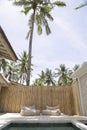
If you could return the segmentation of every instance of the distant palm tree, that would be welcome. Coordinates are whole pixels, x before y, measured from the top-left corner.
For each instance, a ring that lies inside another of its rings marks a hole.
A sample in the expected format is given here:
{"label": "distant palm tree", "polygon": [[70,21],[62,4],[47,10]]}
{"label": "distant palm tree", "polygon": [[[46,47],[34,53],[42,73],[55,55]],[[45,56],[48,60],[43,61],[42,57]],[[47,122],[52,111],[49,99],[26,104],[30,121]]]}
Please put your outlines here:
{"label": "distant palm tree", "polygon": [[71,85],[73,82],[73,80],[71,76],[72,76],[73,72],[73,71],[69,69],[68,71],[67,69],[67,84],[65,85]]}
{"label": "distant palm tree", "polygon": [[35,80],[34,85],[39,86],[55,86],[55,83],[54,76],[52,72],[53,71],[47,68],[45,72],[43,71],[40,72],[42,73],[38,75],[39,77],[39,78]]}
{"label": "distant palm tree", "polygon": [[27,70],[27,65],[28,59],[28,55],[26,51],[23,51],[21,55],[19,55],[18,63],[19,69],[20,79],[20,83],[22,83],[26,82]]}
{"label": "distant palm tree", "polygon": [[[26,51],[24,51],[20,54],[22,55],[19,55],[18,64],[20,79],[20,83],[22,84],[26,83],[27,85],[27,69],[28,63],[27,65],[28,61],[28,55]],[[31,72],[33,70],[31,67]],[[32,66],[33,66],[33,65],[32,64]]]}
{"label": "distant palm tree", "polygon": [[10,81],[17,82],[18,84],[19,76],[19,71],[18,67],[14,61],[12,61],[8,62],[8,63],[6,71],[6,78]]}
{"label": "distant palm tree", "polygon": [[52,70],[48,69],[46,69],[45,78],[46,76],[45,80],[45,84],[47,84],[47,86],[55,86],[55,82],[53,72],[52,74]]}
{"label": "distant palm tree", "polygon": [[11,61],[7,61],[4,59],[2,59],[1,62],[0,67],[3,74],[6,78],[10,81],[18,82],[18,67],[15,62]]}
{"label": "distant palm tree", "polygon": [[41,80],[39,79],[35,79],[34,84],[32,85],[37,86],[44,86]]}
{"label": "distant palm tree", "polygon": [[67,69],[63,63],[62,65],[61,63],[60,68],[56,69],[58,71],[54,74],[56,74],[57,77],[58,75],[58,85],[65,86],[63,85],[67,85],[68,73],[68,67]]}
{"label": "distant palm tree", "polygon": [[73,82],[72,75],[79,67],[79,65],[75,65],[73,69],[73,70],[68,69],[70,68],[66,68],[66,67],[63,63],[62,65],[61,63],[60,68],[56,69],[57,71],[55,74],[56,77],[58,77],[58,85],[63,86],[67,85],[71,85]]}
{"label": "distant palm tree", "polygon": [[80,66],[76,64],[73,69],[74,71],[75,72]]}
{"label": "distant palm tree", "polygon": [[42,86],[46,85],[45,84],[45,80],[46,76],[44,71],[42,69],[41,74],[37,75],[39,76],[39,81]]}
{"label": "distant palm tree", "polygon": [[33,85],[38,86],[45,86],[45,80],[46,76],[44,71],[42,70],[40,74],[37,75],[40,76],[36,79],[35,80]]}
{"label": "distant palm tree", "polygon": [[38,30],[38,34],[42,34],[42,26],[44,26],[46,30],[46,33],[47,35],[51,33],[50,26],[49,28],[48,20],[53,21],[53,17],[51,16],[51,12],[55,6],[59,6],[62,7],[67,5],[64,2],[56,1],[53,2],[52,0],[14,0],[14,4],[18,6],[23,6],[23,10],[22,12],[27,15],[29,13],[31,13],[29,21],[29,29],[30,29],[28,33],[29,39],[29,50],[28,61],[27,76],[27,85],[30,85],[30,80],[31,64],[32,48],[33,30],[34,32],[34,23],[36,23]]}

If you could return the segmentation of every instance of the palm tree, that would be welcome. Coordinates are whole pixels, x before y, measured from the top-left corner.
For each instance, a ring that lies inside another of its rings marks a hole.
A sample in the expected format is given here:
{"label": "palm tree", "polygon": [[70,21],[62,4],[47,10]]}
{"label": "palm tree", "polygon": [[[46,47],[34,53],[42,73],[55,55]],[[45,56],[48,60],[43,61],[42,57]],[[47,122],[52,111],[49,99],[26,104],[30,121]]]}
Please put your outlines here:
{"label": "palm tree", "polygon": [[[20,83],[22,84],[26,83],[24,84],[27,84],[26,77],[27,79],[27,67],[28,63],[27,65],[28,59],[28,55],[26,51],[23,51],[21,54],[20,56],[19,54],[19,58],[17,63],[18,65],[20,78]],[[31,72],[33,70],[31,67]],[[32,64],[32,66],[33,66],[33,65]]]}
{"label": "palm tree", "polygon": [[46,76],[44,71],[42,69],[41,74],[38,74],[39,77],[36,79],[35,80],[33,85],[38,86],[45,86],[45,82]]}
{"label": "palm tree", "polygon": [[41,71],[41,74],[37,75],[40,77],[36,79],[35,80],[34,85],[39,86],[50,86],[54,85],[55,87],[55,82],[53,73],[51,72],[53,71],[47,68],[45,72],[43,71]]}
{"label": "palm tree", "polygon": [[73,72],[72,70],[67,70],[67,78],[66,76],[67,80],[67,84],[65,85],[71,85],[73,82],[73,80],[71,76],[72,76]]}
{"label": "palm tree", "polygon": [[73,69],[74,71],[75,72],[80,66],[76,64]]}
{"label": "palm tree", "polygon": [[62,86],[67,85],[71,85],[73,82],[72,75],[79,67],[79,65],[75,65],[73,69],[71,71],[68,67],[67,69],[66,67],[63,63],[62,65],[61,63],[60,68],[56,69],[57,71],[55,74],[56,77],[58,77],[58,85]]}
{"label": "palm tree", "polygon": [[44,26],[46,30],[46,33],[47,35],[51,33],[51,32],[50,28],[48,24],[48,20],[53,21],[53,17],[51,16],[51,12],[55,6],[59,6],[62,7],[67,5],[63,2],[58,1],[52,2],[52,0],[14,0],[14,4],[18,6],[22,6],[23,8],[22,12],[26,15],[29,13],[32,13],[30,14],[29,25],[29,30],[28,34],[29,38],[29,46],[28,57],[28,61],[27,76],[27,85],[30,85],[30,78],[31,68],[31,64],[32,48],[32,43],[33,35],[34,27],[34,23],[36,23],[38,31],[38,34],[42,34],[42,26]]}
{"label": "palm tree", "polygon": [[18,84],[19,76],[19,70],[17,65],[14,61],[10,61],[10,63],[9,61],[7,65],[5,77],[10,81],[17,82]]}
{"label": "palm tree", "polygon": [[11,61],[7,61],[4,59],[1,60],[0,68],[4,76],[10,81],[18,82],[19,78],[18,77],[18,67],[15,62]]}
{"label": "palm tree", "polygon": [[46,85],[45,84],[45,78],[46,76],[44,71],[42,69],[41,74],[37,75],[39,76],[39,81],[42,86]]}
{"label": "palm tree", "polygon": [[23,51],[21,55],[19,55],[18,63],[19,69],[20,79],[20,83],[22,83],[26,82],[27,69],[28,55],[26,51]]}
{"label": "palm tree", "polygon": [[34,84],[32,85],[37,86],[44,86],[41,80],[39,79],[35,79]]}
{"label": "palm tree", "polygon": [[58,75],[58,85],[59,85],[63,86],[67,84],[67,73],[68,69],[66,68],[64,64],[61,64],[59,69],[55,69],[57,70],[57,73],[55,73],[57,77]]}
{"label": "palm tree", "polygon": [[86,2],[85,2],[74,9],[79,9],[83,7],[87,6],[87,1],[87,0],[86,1]]}
{"label": "palm tree", "polygon": [[55,82],[53,73],[51,72],[53,71],[47,68],[46,71],[45,76],[46,74],[45,78],[46,76],[45,80],[45,84],[46,82],[47,86],[51,86],[54,85],[55,87]]}

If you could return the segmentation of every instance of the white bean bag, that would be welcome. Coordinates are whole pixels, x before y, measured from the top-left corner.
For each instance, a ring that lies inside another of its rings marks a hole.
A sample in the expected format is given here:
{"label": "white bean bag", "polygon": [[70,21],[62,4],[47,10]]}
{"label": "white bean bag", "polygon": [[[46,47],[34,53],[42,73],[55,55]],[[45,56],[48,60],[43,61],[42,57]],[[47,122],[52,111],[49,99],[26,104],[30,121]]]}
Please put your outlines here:
{"label": "white bean bag", "polygon": [[29,107],[22,107],[20,114],[23,116],[33,116],[40,115],[40,110],[36,110],[35,108],[33,109]]}
{"label": "white bean bag", "polygon": [[61,114],[60,109],[51,110],[47,109],[44,110],[42,110],[42,115],[43,115],[56,116],[62,115]]}

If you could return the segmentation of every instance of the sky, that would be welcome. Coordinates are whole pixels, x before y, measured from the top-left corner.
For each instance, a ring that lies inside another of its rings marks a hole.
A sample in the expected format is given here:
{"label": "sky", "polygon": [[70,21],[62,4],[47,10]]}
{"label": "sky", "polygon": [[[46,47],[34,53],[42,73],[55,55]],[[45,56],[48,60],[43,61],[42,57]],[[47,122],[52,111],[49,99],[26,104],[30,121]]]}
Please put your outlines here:
{"label": "sky", "polygon": [[[75,6],[76,7],[82,3],[83,3],[87,0],[61,0],[66,3],[67,6],[62,8],[60,7],[56,7],[52,13],[53,18],[54,16],[54,20],[53,22],[49,22],[49,25],[51,29],[51,34],[47,36],[44,31],[43,29],[43,34],[40,36],[38,36],[36,26],[35,26],[33,38],[32,55],[33,56],[32,61],[33,66],[34,64],[32,75],[32,81],[34,80],[41,71],[46,69],[47,68],[51,69],[51,70],[55,71],[55,68],[59,68],[60,63],[61,64],[65,64],[67,68],[72,68],[75,64],[79,64],[80,65],[87,61],[87,6],[78,10],[75,10]],[[21,8],[19,7],[14,6],[10,0],[0,0],[0,24],[4,31],[10,43],[18,57],[24,51],[28,51],[28,40],[25,38],[29,28],[28,23],[29,15],[25,16],[22,12],[21,14]]]}

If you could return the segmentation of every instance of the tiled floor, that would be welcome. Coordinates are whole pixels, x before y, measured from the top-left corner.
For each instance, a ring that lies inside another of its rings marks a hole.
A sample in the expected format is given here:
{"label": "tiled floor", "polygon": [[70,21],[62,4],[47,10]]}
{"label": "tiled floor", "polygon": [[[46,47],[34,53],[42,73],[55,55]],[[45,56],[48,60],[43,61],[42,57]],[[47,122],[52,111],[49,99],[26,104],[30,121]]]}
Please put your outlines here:
{"label": "tiled floor", "polygon": [[78,121],[82,121],[81,120],[87,121],[87,117],[85,116],[76,116],[78,115],[72,116],[66,116],[68,115],[60,116],[41,116],[43,115],[37,116],[21,116],[20,113],[7,113],[5,114],[0,114],[0,128],[1,128],[6,125],[10,123],[11,122],[30,122],[35,123],[35,122],[39,123],[43,123],[52,122],[52,123],[61,122],[65,123],[66,122],[73,122],[77,124],[75,125],[79,125],[79,123],[83,128],[84,126],[84,130],[87,130],[87,126],[85,129],[85,126],[80,124]]}

